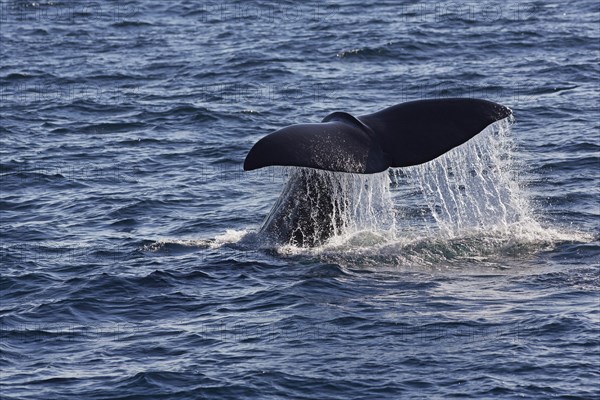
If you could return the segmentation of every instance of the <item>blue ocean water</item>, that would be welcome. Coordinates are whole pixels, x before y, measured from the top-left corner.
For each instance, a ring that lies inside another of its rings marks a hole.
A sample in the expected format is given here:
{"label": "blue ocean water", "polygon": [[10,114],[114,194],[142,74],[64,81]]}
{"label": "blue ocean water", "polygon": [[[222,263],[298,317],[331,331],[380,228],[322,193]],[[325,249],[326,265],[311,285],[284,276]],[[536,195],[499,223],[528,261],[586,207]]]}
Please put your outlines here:
{"label": "blue ocean water", "polygon": [[[0,397],[8,399],[265,398],[325,399],[456,398],[557,398],[590,399],[600,397],[600,160],[600,7],[598,2],[395,2],[187,1],[108,1],[104,2],[0,0],[0,221]],[[356,210],[344,231],[322,247],[308,249],[266,243],[257,232],[291,172],[274,167],[246,173],[240,167],[249,148],[265,134],[292,123],[317,122],[334,110],[363,115],[403,101],[444,97],[484,98],[504,104],[515,112],[512,124],[505,121],[455,151],[427,165],[368,176],[334,176],[355,192]]]}

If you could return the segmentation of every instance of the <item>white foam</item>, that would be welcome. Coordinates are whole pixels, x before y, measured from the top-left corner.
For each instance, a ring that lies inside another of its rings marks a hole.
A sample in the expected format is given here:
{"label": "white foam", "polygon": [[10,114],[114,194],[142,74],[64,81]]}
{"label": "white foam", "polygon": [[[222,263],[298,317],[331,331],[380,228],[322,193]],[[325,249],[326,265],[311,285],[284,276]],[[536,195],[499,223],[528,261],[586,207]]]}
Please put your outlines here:
{"label": "white foam", "polygon": [[237,243],[245,237],[249,233],[248,230],[239,230],[227,229],[225,233],[217,236],[214,239],[209,245],[210,248],[217,248],[227,244]]}

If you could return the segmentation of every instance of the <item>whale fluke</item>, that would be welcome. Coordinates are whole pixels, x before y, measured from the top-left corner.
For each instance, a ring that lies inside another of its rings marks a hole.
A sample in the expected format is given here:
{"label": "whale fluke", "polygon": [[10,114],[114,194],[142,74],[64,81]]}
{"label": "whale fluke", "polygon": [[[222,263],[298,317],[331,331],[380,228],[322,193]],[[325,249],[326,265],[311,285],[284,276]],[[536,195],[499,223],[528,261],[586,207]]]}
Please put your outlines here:
{"label": "whale fluke", "polygon": [[249,152],[244,163],[244,170],[252,170],[272,165],[306,167],[332,171],[370,174],[383,171],[391,167],[403,167],[425,163],[464,143],[493,123],[511,115],[511,109],[496,103],[479,99],[449,98],[405,102],[372,114],[356,117],[344,112],[335,112],[325,117],[321,123],[291,125],[276,131],[260,139]]}

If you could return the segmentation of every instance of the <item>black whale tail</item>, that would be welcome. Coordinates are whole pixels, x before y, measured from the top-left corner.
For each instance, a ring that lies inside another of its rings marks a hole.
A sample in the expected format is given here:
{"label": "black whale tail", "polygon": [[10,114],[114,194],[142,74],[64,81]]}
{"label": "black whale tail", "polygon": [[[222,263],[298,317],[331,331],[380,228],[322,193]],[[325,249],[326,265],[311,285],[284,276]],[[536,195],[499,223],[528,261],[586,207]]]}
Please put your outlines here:
{"label": "black whale tail", "polygon": [[274,132],[258,141],[249,152],[243,164],[246,171],[273,165],[307,167],[325,170],[369,174],[383,171],[391,167],[404,167],[428,162],[469,140],[490,125],[511,115],[511,109],[496,103],[478,99],[449,98],[443,99],[413,101],[396,105],[372,114],[356,117],[340,111],[326,116],[321,123],[291,125]]}

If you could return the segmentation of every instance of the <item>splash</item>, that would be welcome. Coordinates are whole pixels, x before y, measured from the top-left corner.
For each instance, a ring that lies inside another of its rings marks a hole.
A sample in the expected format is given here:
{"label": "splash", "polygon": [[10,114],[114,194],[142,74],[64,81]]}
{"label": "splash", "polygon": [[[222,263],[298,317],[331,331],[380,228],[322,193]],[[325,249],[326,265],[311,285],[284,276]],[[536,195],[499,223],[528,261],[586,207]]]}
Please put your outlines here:
{"label": "splash", "polygon": [[[423,236],[449,239],[481,234],[497,236],[541,230],[533,216],[523,188],[519,186],[519,164],[513,157],[515,145],[510,133],[511,121],[506,119],[491,125],[470,141],[429,162],[416,166],[371,175],[343,173],[300,168],[290,169],[290,179],[280,198],[263,227],[263,231],[270,231],[271,235],[281,239],[286,232],[296,232],[287,244],[301,247],[328,244],[338,245],[350,241],[357,246],[377,244],[380,238],[387,240]],[[398,189],[399,198],[395,202],[392,189]]]}

